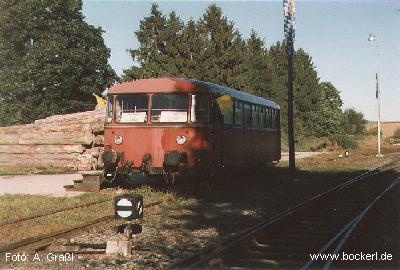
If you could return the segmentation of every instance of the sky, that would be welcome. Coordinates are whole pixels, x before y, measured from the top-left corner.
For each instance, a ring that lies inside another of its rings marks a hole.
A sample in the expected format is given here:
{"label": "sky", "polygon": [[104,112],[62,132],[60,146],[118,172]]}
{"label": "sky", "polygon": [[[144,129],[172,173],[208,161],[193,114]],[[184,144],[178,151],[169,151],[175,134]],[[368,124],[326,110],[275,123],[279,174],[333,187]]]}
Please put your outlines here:
{"label": "sky", "polygon": [[[344,103],[343,108],[353,108],[364,113],[367,120],[377,120],[377,107],[375,74],[379,63],[379,83],[381,91],[381,121],[400,121],[400,44],[400,0],[361,1],[361,0],[344,1],[312,0],[304,1],[297,0],[296,5],[296,33],[295,48],[302,48],[311,56],[321,81],[330,81],[340,92]],[[268,47],[283,39],[283,20],[282,1],[118,1],[84,0],[83,13],[88,23],[100,27],[106,31],[103,35],[106,45],[111,51],[110,63],[119,76],[134,63],[127,50],[139,46],[134,33],[138,28],[140,20],[149,15],[152,2],[157,2],[164,15],[174,10],[185,22],[191,18],[196,20],[201,17],[208,5],[215,3],[222,8],[224,15],[230,20],[234,22],[235,26],[246,39],[253,28]],[[378,37],[379,57],[377,56],[375,44],[368,41],[368,33],[373,33]]]}

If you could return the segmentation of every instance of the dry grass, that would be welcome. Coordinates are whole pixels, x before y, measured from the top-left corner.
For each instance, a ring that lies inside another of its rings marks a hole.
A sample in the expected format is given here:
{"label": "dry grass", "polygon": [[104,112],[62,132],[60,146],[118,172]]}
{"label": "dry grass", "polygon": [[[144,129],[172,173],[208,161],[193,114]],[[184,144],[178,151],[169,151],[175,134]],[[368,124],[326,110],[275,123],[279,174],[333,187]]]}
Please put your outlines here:
{"label": "dry grass", "polygon": [[38,174],[52,174],[69,172],[71,170],[65,169],[67,168],[51,167],[46,168],[30,167],[24,167],[4,166],[0,166],[0,175],[17,175]]}
{"label": "dry grass", "polygon": [[[69,227],[78,225],[103,216],[113,214],[113,203],[112,198],[117,195],[119,191],[111,189],[95,193],[88,193],[81,196],[70,198],[56,198],[43,196],[25,195],[10,195],[0,196],[0,218],[2,222],[16,220],[34,215],[49,213],[55,210],[63,209],[100,200],[109,199],[109,201],[103,203],[75,209],[31,220],[21,222],[17,224],[18,230],[15,225],[7,225],[0,227],[0,243],[3,244],[15,242],[25,238],[47,233],[58,231]],[[140,194],[143,195],[145,204],[163,200],[169,200],[174,196],[168,192],[156,192],[147,187],[144,187],[129,191],[124,191],[124,193]]]}
{"label": "dry grass", "polygon": [[[379,165],[389,158],[386,154],[400,152],[400,145],[394,145],[382,139],[381,150],[384,155],[384,158],[376,158],[377,148],[376,136],[366,136],[358,140],[358,147],[355,149],[350,151],[350,156],[347,158],[340,158],[338,154],[343,154],[344,151],[338,151],[325,153],[302,159],[297,160],[296,163],[297,168],[301,170],[311,171],[334,172],[342,171],[345,172],[363,170]],[[287,160],[279,163],[279,167],[286,168],[288,164]]]}

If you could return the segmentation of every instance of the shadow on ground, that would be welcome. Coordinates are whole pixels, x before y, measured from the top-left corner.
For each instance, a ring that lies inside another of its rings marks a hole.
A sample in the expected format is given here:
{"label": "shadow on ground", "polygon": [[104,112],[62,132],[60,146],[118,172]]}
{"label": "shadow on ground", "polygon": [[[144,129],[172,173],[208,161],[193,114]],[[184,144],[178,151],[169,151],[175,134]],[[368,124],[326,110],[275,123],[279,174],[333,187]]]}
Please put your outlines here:
{"label": "shadow on ground", "polygon": [[229,177],[220,178],[217,185],[212,189],[207,185],[199,185],[195,188],[190,185],[182,184],[173,188],[169,188],[169,192],[175,192],[182,201],[192,201],[192,203],[172,203],[163,214],[168,222],[159,224],[161,231],[170,231],[168,235],[160,234],[157,238],[156,248],[169,257],[171,262],[175,262],[207,246],[213,245],[223,238],[240,231],[259,221],[263,218],[270,216],[293,207],[300,202],[366,171],[320,171],[298,170],[295,179],[291,178],[287,168],[269,168],[249,173],[236,172]]}

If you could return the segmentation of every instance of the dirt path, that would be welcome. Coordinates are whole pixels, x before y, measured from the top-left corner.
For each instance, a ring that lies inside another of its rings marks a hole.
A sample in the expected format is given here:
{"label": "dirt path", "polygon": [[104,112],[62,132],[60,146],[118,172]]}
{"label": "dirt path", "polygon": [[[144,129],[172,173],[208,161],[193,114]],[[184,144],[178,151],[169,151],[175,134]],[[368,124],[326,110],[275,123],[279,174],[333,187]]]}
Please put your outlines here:
{"label": "dirt path", "polygon": [[[308,157],[315,155],[321,154],[324,152],[296,152],[295,154],[295,158],[298,159],[300,159]],[[281,161],[287,161],[289,158],[289,153],[287,152],[282,152],[281,155]]]}
{"label": "dirt path", "polygon": [[79,192],[66,192],[63,186],[66,185],[73,184],[73,180],[83,179],[81,174],[57,174],[55,175],[6,175],[0,176],[0,195],[9,194],[20,194],[43,195],[51,196],[56,197],[68,197],[83,194]]}

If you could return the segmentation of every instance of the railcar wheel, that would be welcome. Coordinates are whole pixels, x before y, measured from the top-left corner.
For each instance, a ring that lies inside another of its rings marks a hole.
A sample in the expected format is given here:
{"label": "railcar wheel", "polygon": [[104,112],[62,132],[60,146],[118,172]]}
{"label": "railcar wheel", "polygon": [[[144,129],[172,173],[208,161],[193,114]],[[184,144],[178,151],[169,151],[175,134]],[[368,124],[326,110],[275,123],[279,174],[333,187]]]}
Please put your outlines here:
{"label": "railcar wheel", "polygon": [[173,185],[175,184],[177,179],[177,175],[178,173],[173,172],[163,171],[163,175],[162,173],[164,183],[166,183],[168,185]]}

